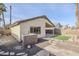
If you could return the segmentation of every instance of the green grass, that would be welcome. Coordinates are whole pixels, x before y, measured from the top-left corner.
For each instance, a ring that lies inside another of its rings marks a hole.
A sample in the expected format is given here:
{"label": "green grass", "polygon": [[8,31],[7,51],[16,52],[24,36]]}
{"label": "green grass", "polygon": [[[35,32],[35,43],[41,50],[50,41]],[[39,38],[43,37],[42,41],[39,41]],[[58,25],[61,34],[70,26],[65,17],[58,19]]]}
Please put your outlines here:
{"label": "green grass", "polygon": [[71,37],[67,36],[60,35],[53,38],[56,38],[54,39],[63,40],[64,41],[69,39]]}

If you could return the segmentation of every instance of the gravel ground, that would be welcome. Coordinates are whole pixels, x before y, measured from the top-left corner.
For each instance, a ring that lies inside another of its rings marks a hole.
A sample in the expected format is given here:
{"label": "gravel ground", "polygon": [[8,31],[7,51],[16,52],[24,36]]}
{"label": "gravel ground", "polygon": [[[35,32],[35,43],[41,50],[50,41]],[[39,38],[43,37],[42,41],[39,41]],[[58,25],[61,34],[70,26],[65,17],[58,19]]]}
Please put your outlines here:
{"label": "gravel ground", "polygon": [[56,46],[61,48],[64,49],[65,49],[77,52],[78,54],[79,52],[79,45],[74,44],[69,42],[58,42]]}
{"label": "gravel ground", "polygon": [[4,35],[0,37],[0,56],[46,56],[50,55],[55,56],[56,55],[61,56],[59,55],[64,56],[69,56],[67,55],[73,56],[71,55],[76,56],[74,55],[78,56],[77,55],[79,56],[79,46],[77,45],[72,44],[74,43],[66,42],[57,42],[57,45],[55,46],[49,44],[48,40],[40,39],[39,39],[37,44],[33,45],[32,44],[32,48],[28,49],[27,48],[22,46],[14,37],[10,36],[8,36]]}
{"label": "gravel ground", "polygon": [[[28,49],[25,47],[24,47],[20,44],[19,43],[14,37],[10,36],[2,35],[4,36],[0,37],[0,48],[1,52],[0,50],[0,56],[18,56],[16,55],[21,56],[28,56],[26,55],[31,56],[32,56],[38,53],[39,51],[44,50],[43,48],[49,45],[48,41],[46,40],[40,39],[38,43],[34,45],[32,45],[32,48]],[[18,49],[14,49],[15,47],[18,48],[18,46],[22,46],[22,48]]]}
{"label": "gravel ground", "polygon": [[15,38],[10,35],[8,36],[4,35],[0,37],[0,45],[10,46],[11,44],[11,46],[14,45],[18,44],[18,42]]}
{"label": "gravel ground", "polygon": [[60,48],[56,46],[50,45],[44,48],[44,49],[48,51],[52,54],[56,55],[57,56],[79,56],[79,53],[74,51],[61,48]]}

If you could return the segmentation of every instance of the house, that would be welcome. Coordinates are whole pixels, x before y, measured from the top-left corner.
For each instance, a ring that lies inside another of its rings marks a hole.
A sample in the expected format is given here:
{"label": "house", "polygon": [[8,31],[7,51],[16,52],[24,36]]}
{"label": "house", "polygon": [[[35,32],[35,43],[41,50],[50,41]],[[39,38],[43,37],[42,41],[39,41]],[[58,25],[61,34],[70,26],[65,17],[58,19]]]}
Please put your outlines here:
{"label": "house", "polygon": [[56,26],[45,16],[40,16],[32,18],[19,21],[16,22],[12,24],[10,28],[11,30],[12,35],[19,41],[21,41],[23,36],[23,35],[27,35],[31,33],[33,33],[37,34],[38,38],[43,37],[47,35],[51,35],[52,34],[53,36],[53,28]]}

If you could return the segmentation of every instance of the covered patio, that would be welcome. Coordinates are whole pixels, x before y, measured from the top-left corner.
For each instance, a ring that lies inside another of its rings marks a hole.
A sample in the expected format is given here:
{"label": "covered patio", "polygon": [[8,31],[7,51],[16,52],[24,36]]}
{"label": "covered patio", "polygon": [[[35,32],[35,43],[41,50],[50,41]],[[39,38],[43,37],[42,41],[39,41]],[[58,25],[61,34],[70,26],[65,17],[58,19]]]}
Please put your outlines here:
{"label": "covered patio", "polygon": [[45,31],[46,37],[49,37],[59,35],[61,34],[61,30],[60,29],[56,27],[51,25],[51,24],[47,22],[46,24],[45,22]]}
{"label": "covered patio", "polygon": [[61,34],[61,30],[59,28],[53,27],[51,28],[45,28],[45,32],[46,36],[50,36],[48,37],[59,35]]}

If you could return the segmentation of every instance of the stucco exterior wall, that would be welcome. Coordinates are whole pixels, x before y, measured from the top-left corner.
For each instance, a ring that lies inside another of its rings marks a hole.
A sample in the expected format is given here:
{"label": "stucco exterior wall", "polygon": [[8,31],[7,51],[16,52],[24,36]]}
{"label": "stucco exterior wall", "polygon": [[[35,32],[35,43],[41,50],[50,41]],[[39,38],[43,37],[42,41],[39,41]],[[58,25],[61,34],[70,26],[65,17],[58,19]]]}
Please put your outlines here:
{"label": "stucco exterior wall", "polygon": [[37,20],[33,20],[26,22],[20,24],[21,28],[21,34],[20,32],[21,36],[22,39],[22,35],[26,35],[30,33],[30,27],[33,27],[31,26],[36,27],[41,27],[41,34],[36,35],[39,37],[41,37],[45,36],[45,22],[44,18],[40,18]]}
{"label": "stucco exterior wall", "polygon": [[[45,22],[51,25],[52,25],[48,20],[44,20]],[[54,26],[54,25],[53,24],[53,26]]]}
{"label": "stucco exterior wall", "polygon": [[11,28],[11,33],[13,37],[15,37],[19,42],[20,40],[20,25],[18,25]]}
{"label": "stucco exterior wall", "polygon": [[11,28],[11,32],[14,37],[17,38],[18,41],[21,41],[22,40],[22,36],[25,35],[31,34],[30,33],[30,27],[41,27],[41,34],[36,35],[39,37],[37,38],[46,36],[45,30],[46,30],[45,24],[46,22],[52,25],[50,22],[49,22],[44,18],[38,18],[38,19],[25,22],[20,23],[20,24],[15,26]]}

